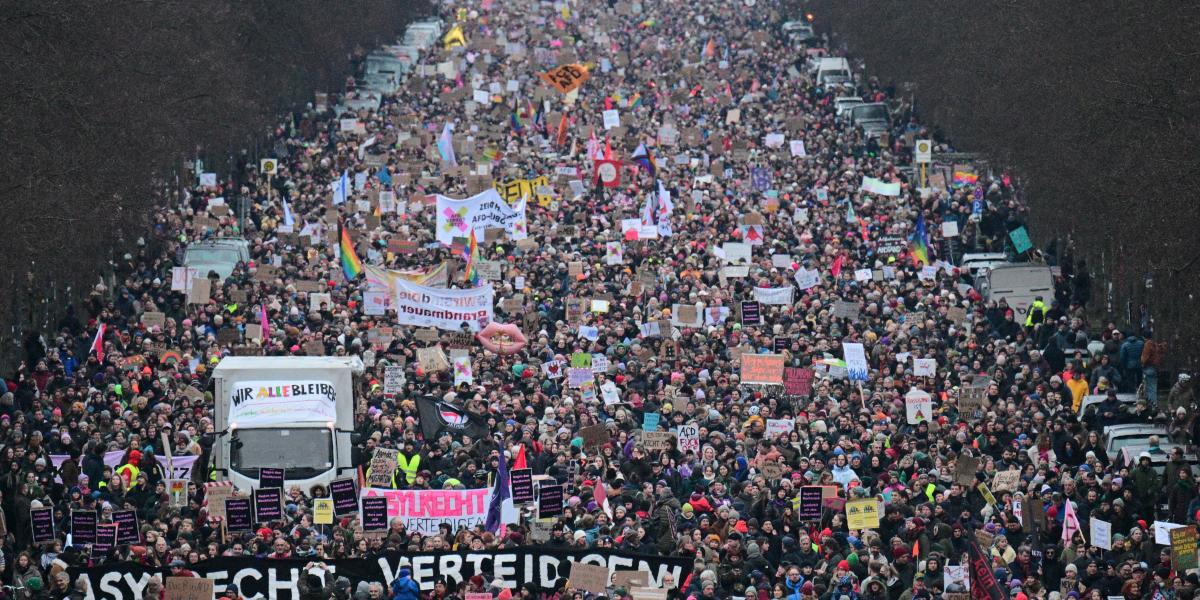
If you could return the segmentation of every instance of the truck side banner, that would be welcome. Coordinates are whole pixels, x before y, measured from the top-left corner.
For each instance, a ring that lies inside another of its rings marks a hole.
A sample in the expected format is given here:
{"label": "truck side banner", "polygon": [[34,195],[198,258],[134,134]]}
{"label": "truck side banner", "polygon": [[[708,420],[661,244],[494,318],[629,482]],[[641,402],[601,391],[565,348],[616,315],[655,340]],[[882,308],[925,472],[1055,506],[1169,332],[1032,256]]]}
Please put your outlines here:
{"label": "truck side banner", "polygon": [[270,381],[238,381],[230,392],[229,421],[241,428],[299,421],[337,421],[337,395],[333,382],[314,380],[274,380]]}
{"label": "truck side banner", "polygon": [[445,330],[462,331],[462,325],[466,322],[471,332],[478,332],[493,320],[494,289],[490,284],[468,289],[447,289],[428,287],[397,277],[393,282],[392,308],[396,311],[396,323],[401,324],[434,327]]}
{"label": "truck side banner", "polygon": [[[360,581],[381,582],[388,589],[402,567],[411,567],[413,578],[424,592],[433,590],[436,580],[448,578],[454,586],[477,574],[500,580],[506,588],[518,588],[529,582],[543,591],[550,591],[562,580],[570,577],[571,562],[580,562],[608,568],[610,577],[616,570],[637,570],[649,574],[649,587],[661,587],[666,574],[672,574],[677,582],[694,567],[692,558],[605,551],[570,551],[533,547],[521,550],[462,553],[450,552],[386,553],[377,557],[326,561],[335,575],[348,577],[356,588]],[[281,600],[296,600],[300,598],[298,583],[304,567],[311,559],[264,560],[251,557],[222,557],[203,561],[187,566],[201,577],[215,580],[215,591],[219,596],[228,584],[237,584],[242,597],[250,599],[274,598]],[[108,564],[88,569],[73,568],[69,570],[72,582],[81,576],[88,581],[88,600],[133,600],[143,598],[146,585],[154,574],[169,575],[168,570],[149,568],[141,564],[129,562]]]}

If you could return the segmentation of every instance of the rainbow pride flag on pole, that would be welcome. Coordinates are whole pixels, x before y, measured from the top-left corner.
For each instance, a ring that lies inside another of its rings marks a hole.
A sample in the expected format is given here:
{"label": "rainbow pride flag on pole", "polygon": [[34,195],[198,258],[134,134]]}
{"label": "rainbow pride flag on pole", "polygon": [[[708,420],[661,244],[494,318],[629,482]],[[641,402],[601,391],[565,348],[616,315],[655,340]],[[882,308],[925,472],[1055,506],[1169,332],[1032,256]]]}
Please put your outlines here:
{"label": "rainbow pride flag on pole", "polygon": [[472,229],[469,236],[469,242],[466,249],[467,259],[466,265],[464,271],[464,281],[474,286],[478,284],[479,280],[478,266],[479,254],[477,240],[474,229]]}
{"label": "rainbow pride flag on pole", "polygon": [[911,252],[915,266],[929,265],[928,238],[923,214],[918,216],[914,233],[911,239],[912,244],[912,248]]}
{"label": "rainbow pride flag on pole", "polygon": [[364,271],[362,263],[356,253],[351,239],[348,232],[344,228],[340,220],[339,222],[339,238],[340,242],[339,246],[343,271],[347,280],[354,280]]}

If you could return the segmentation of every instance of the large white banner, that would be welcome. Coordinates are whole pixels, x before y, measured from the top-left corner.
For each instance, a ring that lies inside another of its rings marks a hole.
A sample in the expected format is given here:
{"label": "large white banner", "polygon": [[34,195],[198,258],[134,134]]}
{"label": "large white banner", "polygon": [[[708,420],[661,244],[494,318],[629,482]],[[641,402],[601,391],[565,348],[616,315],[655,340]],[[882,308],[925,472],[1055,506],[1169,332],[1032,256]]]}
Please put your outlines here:
{"label": "large white banner", "polygon": [[[174,471],[169,478],[182,479],[190,479],[193,466],[199,456],[187,454],[173,457],[172,466]],[[126,450],[117,450],[104,453],[103,463],[114,469],[122,465]],[[57,469],[71,457],[67,455],[62,455],[50,454],[52,465]],[[169,462],[165,455],[156,455],[155,458],[165,471]],[[62,484],[61,476],[56,474],[55,481]]]}
{"label": "large white banner", "polygon": [[868,378],[868,365],[863,344],[843,342],[844,359],[847,364],[847,370],[850,380],[855,381],[866,381]]}
{"label": "large white banner", "polygon": [[526,198],[522,199],[514,205],[509,205],[494,188],[490,188],[474,196],[463,199],[455,199],[440,195],[436,195],[436,238],[439,243],[449,246],[453,244],[454,238],[468,238],[472,229],[474,229],[477,240],[482,243],[486,228],[497,228],[504,229],[509,238],[515,240],[527,238],[526,209]]}
{"label": "large white banner", "polygon": [[435,327],[446,330],[461,331],[463,322],[467,324],[471,332],[478,332],[493,320],[494,288],[489,284],[469,289],[443,289],[424,286],[401,278],[393,278],[392,308],[396,311],[396,323],[402,324]]}
{"label": "large white banner", "polygon": [[360,493],[360,497],[385,497],[387,501],[387,515],[390,523],[393,518],[400,518],[405,524],[408,532],[418,532],[423,535],[437,535],[441,523],[448,523],[454,532],[462,528],[472,529],[485,523],[491,495],[491,488],[484,488],[460,490],[399,490],[375,488],[364,488]]}
{"label": "large white banner", "polygon": [[781,288],[754,288],[754,295],[757,302],[766,305],[789,305],[793,303],[794,288],[790,286]]}
{"label": "large white banner", "polygon": [[229,421],[237,423],[239,428],[243,428],[291,422],[325,422],[337,420],[336,405],[336,388],[332,382],[317,380],[274,380],[270,381],[238,381],[230,393],[231,399]]}

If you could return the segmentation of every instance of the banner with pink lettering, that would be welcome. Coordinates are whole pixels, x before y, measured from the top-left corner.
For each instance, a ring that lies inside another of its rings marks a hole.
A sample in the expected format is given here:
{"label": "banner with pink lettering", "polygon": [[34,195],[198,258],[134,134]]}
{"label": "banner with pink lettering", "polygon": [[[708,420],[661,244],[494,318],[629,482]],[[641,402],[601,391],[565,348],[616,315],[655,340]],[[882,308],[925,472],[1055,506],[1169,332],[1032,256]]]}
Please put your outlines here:
{"label": "banner with pink lettering", "polygon": [[398,490],[378,488],[364,488],[360,493],[360,497],[373,497],[382,496],[387,499],[387,512],[389,523],[395,518],[402,519],[408,531],[428,535],[437,534],[441,523],[449,524],[452,532],[462,528],[472,528],[485,523],[492,488],[457,490]]}

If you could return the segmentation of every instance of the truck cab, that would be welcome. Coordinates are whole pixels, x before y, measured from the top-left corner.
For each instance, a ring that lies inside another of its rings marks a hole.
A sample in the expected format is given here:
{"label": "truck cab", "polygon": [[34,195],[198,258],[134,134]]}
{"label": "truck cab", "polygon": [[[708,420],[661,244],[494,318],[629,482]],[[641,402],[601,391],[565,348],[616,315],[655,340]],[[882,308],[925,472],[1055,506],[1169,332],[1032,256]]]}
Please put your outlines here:
{"label": "truck cab", "polygon": [[219,479],[229,481],[242,490],[256,487],[261,468],[282,468],[286,486],[298,485],[306,492],[316,485],[328,486],[330,482],[353,471],[351,454],[354,405],[354,379],[363,372],[362,362],[356,357],[225,357],[214,370],[216,424],[218,429],[212,460]]}

